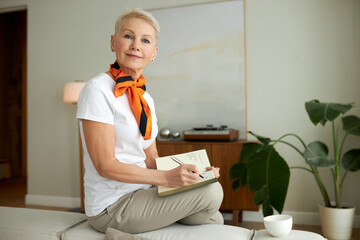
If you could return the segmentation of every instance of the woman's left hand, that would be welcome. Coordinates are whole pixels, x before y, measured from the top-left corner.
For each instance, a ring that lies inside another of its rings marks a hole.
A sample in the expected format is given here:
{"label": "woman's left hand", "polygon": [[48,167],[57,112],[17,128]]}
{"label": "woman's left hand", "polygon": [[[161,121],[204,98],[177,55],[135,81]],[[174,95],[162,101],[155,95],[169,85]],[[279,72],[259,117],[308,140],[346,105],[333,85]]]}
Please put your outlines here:
{"label": "woman's left hand", "polygon": [[217,179],[218,178],[220,177],[220,168],[212,166],[211,167],[207,167],[206,169],[207,171],[212,170],[213,170],[214,173]]}

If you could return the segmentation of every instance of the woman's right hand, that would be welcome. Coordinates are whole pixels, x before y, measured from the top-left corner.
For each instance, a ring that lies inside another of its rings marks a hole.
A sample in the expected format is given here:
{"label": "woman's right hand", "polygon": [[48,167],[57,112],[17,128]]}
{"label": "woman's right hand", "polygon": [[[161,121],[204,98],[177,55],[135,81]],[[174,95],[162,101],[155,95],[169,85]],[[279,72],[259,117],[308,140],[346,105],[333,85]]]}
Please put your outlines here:
{"label": "woman's right hand", "polygon": [[166,174],[167,183],[168,187],[181,187],[189,185],[194,183],[198,181],[200,177],[199,178],[199,173],[197,169],[196,165],[190,164],[183,164],[178,167],[167,171]]}

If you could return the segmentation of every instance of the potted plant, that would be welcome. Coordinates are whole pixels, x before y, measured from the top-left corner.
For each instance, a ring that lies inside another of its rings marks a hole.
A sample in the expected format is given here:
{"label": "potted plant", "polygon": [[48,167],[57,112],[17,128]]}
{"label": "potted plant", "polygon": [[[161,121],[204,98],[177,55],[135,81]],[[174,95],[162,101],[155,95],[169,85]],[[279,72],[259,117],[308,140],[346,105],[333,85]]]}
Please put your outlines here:
{"label": "potted plant", "polygon": [[[286,134],[275,140],[249,132],[259,140],[259,142],[249,142],[244,144],[242,148],[240,158],[238,163],[234,164],[230,170],[229,178],[233,180],[232,186],[235,191],[240,187],[248,185],[250,191],[255,191],[253,200],[256,205],[262,204],[263,216],[273,215],[274,209],[281,214],[282,212],[287,193],[290,176],[290,169],[296,168],[304,170],[312,174],[323,198],[323,207],[337,210],[349,208],[343,205],[342,198],[342,190],[347,173],[360,170],[360,148],[348,150],[344,154],[345,143],[349,135],[360,136],[360,118],[354,115],[348,116],[343,116],[341,119],[343,132],[339,132],[338,121],[336,121],[341,114],[344,114],[353,108],[353,104],[322,103],[317,100],[312,100],[305,103],[305,108],[310,119],[314,125],[320,124],[324,127],[328,121],[331,125],[333,152],[332,157],[327,156],[329,152],[327,145],[320,141],[316,141],[306,144],[297,134],[291,133]],[[284,144],[295,150],[304,160],[308,167],[296,166],[289,167],[287,163],[275,148],[279,144]],[[319,174],[318,168],[326,168],[332,173],[332,184],[334,187],[334,195],[332,199],[330,197],[324,183]],[[289,136],[300,142],[301,148],[286,140]],[[325,232],[329,229],[323,225],[324,221],[322,217],[322,227],[325,237],[332,238]],[[354,216],[354,208],[350,208],[351,218],[350,235]],[[342,231],[347,227],[341,227],[340,231]],[[335,231],[331,227],[329,231]],[[322,214],[321,208],[319,213]]]}

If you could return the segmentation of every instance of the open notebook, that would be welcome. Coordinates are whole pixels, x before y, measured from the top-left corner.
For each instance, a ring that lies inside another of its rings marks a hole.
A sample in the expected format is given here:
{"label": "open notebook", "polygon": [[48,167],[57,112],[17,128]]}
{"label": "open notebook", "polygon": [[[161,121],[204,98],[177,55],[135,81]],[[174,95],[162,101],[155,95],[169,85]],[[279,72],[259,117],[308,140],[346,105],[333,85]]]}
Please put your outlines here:
{"label": "open notebook", "polygon": [[[206,168],[211,166],[205,149],[199,150],[185,153],[163,157],[156,158],[156,164],[158,170],[170,170],[179,166],[179,164],[176,160],[180,160],[183,164],[193,164],[197,165],[198,170],[200,174],[203,178],[199,178],[198,182],[187,186],[183,187],[172,188],[163,186],[158,186],[158,196],[161,197],[192,189],[198,187],[206,185],[217,181],[214,172],[211,170],[207,172]],[[171,157],[175,157],[175,160],[173,158]]]}

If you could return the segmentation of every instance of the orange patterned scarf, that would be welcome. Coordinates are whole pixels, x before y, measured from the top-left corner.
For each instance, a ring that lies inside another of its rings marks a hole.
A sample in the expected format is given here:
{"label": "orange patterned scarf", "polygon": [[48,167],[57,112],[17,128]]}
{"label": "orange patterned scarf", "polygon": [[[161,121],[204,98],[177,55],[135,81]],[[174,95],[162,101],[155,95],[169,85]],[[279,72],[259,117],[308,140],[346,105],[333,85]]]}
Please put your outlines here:
{"label": "orange patterned scarf", "polygon": [[140,130],[141,135],[142,135],[145,141],[151,138],[152,122],[150,109],[146,101],[143,97],[143,94],[146,92],[145,79],[142,74],[139,79],[133,80],[131,76],[122,70],[116,60],[115,63],[110,65],[109,69],[112,74],[116,80],[115,93],[115,97],[122,96],[128,90],[128,98],[130,106],[137,122]]}

